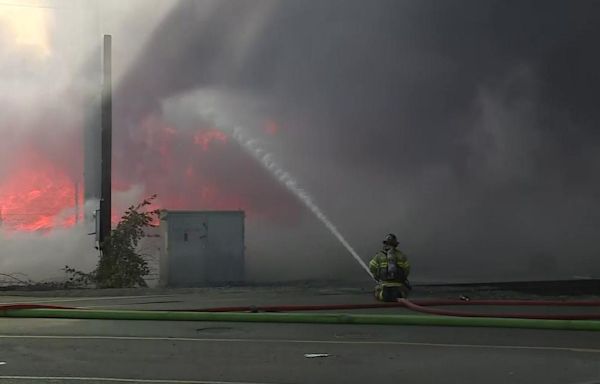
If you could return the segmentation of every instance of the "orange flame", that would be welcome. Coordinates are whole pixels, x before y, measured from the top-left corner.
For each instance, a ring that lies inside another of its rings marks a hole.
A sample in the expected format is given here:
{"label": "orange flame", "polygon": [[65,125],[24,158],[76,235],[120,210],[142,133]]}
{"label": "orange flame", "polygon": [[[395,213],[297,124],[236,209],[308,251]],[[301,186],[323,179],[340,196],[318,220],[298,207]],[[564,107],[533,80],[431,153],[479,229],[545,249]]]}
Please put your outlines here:
{"label": "orange flame", "polygon": [[56,227],[69,227],[75,224],[76,220],[75,213],[75,203],[82,200],[82,191],[66,173],[54,165],[39,158],[39,155],[34,155],[8,173],[8,177],[0,184],[0,217],[4,227],[12,230],[29,231],[47,230]]}
{"label": "orange flame", "polygon": [[[114,164],[125,165],[115,167],[113,174],[113,191],[128,191],[134,185],[142,182],[144,195],[157,194],[158,198],[151,208],[218,210],[243,209],[250,215],[267,215],[275,217],[281,212],[286,212],[284,217],[290,217],[289,206],[284,209],[277,205],[281,198],[269,199],[266,205],[261,199],[262,190],[255,188],[254,177],[262,177],[260,168],[247,168],[256,173],[238,172],[238,167],[226,165],[220,172],[234,172],[235,183],[211,168],[219,159],[227,158],[239,166],[246,160],[230,143],[227,134],[215,129],[200,128],[195,131],[179,131],[170,126],[157,116],[151,115],[138,124],[139,133],[123,153],[117,152]],[[75,157],[58,155],[38,150],[44,141],[29,140],[33,143],[19,150],[20,156],[11,160],[9,168],[4,167],[0,176],[0,225],[5,229],[21,231],[47,231],[53,228],[64,228],[73,226],[82,215],[76,216],[76,205],[83,205],[83,185],[77,185],[82,171],[80,143],[78,135],[74,135],[63,143],[69,150],[76,149]],[[124,208],[113,205],[113,223],[117,223]],[[142,154],[144,160],[136,162],[127,161],[132,153]],[[274,121],[267,130],[273,134],[280,129]],[[120,204],[113,199],[113,203]]]}
{"label": "orange flame", "polygon": [[279,124],[273,120],[267,120],[264,125],[263,129],[266,134],[271,135],[275,135],[279,132],[280,128]]}
{"label": "orange flame", "polygon": [[210,144],[214,141],[227,142],[227,135],[219,130],[213,129],[208,129],[210,130],[205,130],[197,132],[194,136],[194,143],[201,146],[204,151],[208,150]]}

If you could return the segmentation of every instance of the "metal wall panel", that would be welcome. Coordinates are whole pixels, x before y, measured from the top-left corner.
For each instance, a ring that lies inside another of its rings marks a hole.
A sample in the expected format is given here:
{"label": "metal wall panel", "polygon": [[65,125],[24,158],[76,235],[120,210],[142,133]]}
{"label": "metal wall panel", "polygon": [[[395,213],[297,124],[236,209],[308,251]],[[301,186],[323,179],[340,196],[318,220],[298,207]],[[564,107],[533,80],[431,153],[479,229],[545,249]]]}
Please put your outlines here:
{"label": "metal wall panel", "polygon": [[161,224],[164,228],[163,233],[165,240],[164,252],[161,256],[161,285],[188,287],[211,285],[243,281],[244,265],[244,213],[239,211],[168,211],[163,213]]}

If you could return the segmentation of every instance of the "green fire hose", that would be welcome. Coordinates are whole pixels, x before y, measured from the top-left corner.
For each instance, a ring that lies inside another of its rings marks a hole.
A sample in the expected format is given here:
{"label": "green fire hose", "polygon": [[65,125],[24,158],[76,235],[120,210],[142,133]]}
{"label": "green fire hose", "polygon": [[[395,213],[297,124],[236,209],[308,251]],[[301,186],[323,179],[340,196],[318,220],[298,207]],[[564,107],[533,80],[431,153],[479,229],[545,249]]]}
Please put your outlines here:
{"label": "green fire hose", "polygon": [[514,328],[537,329],[566,330],[600,331],[600,321],[588,320],[545,320],[535,319],[463,317],[419,315],[346,314],[281,313],[239,313],[229,312],[225,313],[201,312],[138,311],[132,310],[92,310],[70,309],[14,309],[0,311],[0,317],[29,318],[97,319],[118,320],[187,321],[242,322],[281,323],[349,324],[395,325],[478,327]]}

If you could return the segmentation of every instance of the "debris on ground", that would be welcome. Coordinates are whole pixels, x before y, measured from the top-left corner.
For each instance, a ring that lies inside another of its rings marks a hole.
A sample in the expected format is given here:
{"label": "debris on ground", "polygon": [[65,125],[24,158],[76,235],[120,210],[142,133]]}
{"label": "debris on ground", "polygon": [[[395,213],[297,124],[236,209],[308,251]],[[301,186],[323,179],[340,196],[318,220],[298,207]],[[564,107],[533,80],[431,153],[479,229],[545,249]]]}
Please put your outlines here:
{"label": "debris on ground", "polygon": [[304,357],[307,358],[321,358],[330,357],[330,355],[326,353],[311,353],[307,354],[304,354]]}

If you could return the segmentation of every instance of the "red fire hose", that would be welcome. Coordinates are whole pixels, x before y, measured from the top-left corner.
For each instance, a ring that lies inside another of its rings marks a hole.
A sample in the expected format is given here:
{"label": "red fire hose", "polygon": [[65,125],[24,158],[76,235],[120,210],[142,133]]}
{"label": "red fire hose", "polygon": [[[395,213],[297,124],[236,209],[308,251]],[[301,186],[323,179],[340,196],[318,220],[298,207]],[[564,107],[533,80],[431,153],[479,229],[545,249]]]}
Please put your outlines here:
{"label": "red fire hose", "polygon": [[[593,314],[588,313],[584,314],[537,314],[515,313],[491,313],[472,312],[456,311],[433,308],[429,308],[423,305],[419,305],[406,299],[398,299],[399,304],[400,304],[411,310],[418,312],[436,315],[466,317],[484,317],[507,318],[543,319],[564,320],[596,320],[600,319],[600,312]],[[512,304],[491,304],[494,305],[514,305]],[[536,305],[549,305],[545,304],[537,303]],[[586,303],[586,305],[591,305],[591,303]],[[516,304],[520,306],[525,304]]]}
{"label": "red fire hose", "polygon": [[23,309],[78,309],[74,307],[59,306],[39,304],[23,304],[17,303],[15,304],[8,304],[0,305],[0,311],[16,310]]}

